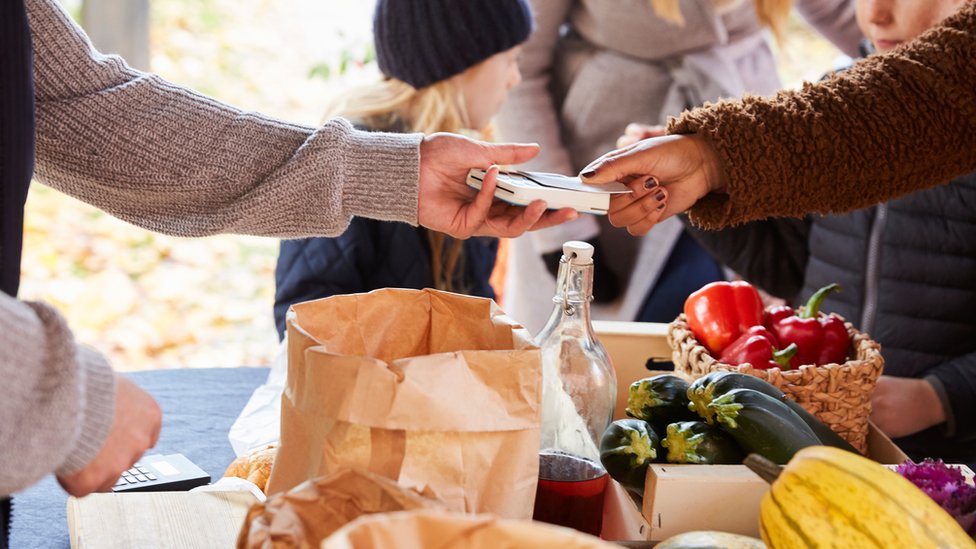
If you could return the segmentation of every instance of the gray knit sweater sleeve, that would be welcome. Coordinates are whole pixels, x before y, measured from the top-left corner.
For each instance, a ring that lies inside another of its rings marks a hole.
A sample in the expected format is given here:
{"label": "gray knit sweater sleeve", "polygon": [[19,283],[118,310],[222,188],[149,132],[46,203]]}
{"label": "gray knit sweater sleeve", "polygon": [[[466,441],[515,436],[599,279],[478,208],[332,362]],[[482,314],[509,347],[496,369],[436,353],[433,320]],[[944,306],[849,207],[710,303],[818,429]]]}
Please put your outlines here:
{"label": "gray knit sweater sleeve", "polygon": [[76,345],[62,317],[50,307],[44,304],[18,301],[0,292],[0,374],[4,388],[0,401],[0,497],[30,486],[49,472],[70,473],[77,471],[94,458],[107,434],[113,417],[114,399],[114,375],[107,363],[97,353]]}
{"label": "gray knit sweater sleeve", "polygon": [[34,43],[35,80],[37,99],[37,179],[134,224],[156,231],[185,236],[231,233],[286,237],[341,234],[352,215],[416,224],[420,135],[357,132],[346,121],[334,120],[317,129],[286,123],[252,112],[242,111],[128,67],[119,57],[100,55],[54,0],[28,0],[28,9]]}
{"label": "gray knit sweater sleeve", "polygon": [[[99,55],[54,0],[27,0],[33,41],[37,111],[37,179],[128,221],[153,230],[185,236],[228,232],[272,236],[337,235],[354,215],[416,224],[420,135],[363,133],[343,121],[333,121],[317,129],[290,124],[236,109],[127,67],[118,57]],[[27,487],[49,472],[72,473],[94,459],[111,426],[114,406],[114,378],[111,368],[98,354],[77,345],[63,319],[48,305],[18,301],[0,293],[0,418],[0,497]]]}

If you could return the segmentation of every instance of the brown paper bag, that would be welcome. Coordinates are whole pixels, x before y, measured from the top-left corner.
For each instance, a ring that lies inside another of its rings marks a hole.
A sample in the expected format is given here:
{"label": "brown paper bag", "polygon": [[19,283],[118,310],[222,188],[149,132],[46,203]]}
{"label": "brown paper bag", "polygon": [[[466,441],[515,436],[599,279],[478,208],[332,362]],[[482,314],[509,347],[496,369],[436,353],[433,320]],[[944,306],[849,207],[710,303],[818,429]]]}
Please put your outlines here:
{"label": "brown paper bag", "polygon": [[290,490],[273,495],[264,502],[251,505],[237,540],[238,549],[318,547],[322,541],[346,524],[362,515],[427,508],[440,509],[443,503],[413,491],[385,478],[362,471],[347,470],[328,477],[319,477],[302,483]]}
{"label": "brown paper bag", "polygon": [[429,510],[413,510],[362,516],[333,533],[321,543],[321,549],[499,549],[530,547],[536,549],[610,549],[618,546],[572,529],[532,521],[501,519],[487,515],[468,516]]}
{"label": "brown paper bag", "polygon": [[419,491],[430,490],[452,510],[473,513],[488,512],[511,518],[531,518],[537,479],[541,385],[540,355],[527,331],[507,317],[492,300],[429,290],[384,289],[364,294],[337,296],[292,306],[288,314],[288,378],[282,398],[281,443],[268,488],[270,494],[286,490],[306,480],[348,468],[368,470]]}

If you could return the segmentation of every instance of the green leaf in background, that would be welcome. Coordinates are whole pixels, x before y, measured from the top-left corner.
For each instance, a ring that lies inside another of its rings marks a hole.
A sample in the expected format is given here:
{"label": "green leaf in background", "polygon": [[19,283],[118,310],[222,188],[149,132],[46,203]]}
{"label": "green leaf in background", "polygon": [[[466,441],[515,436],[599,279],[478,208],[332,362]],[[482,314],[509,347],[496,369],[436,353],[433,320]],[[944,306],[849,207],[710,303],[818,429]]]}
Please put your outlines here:
{"label": "green leaf in background", "polygon": [[325,80],[329,80],[332,75],[332,68],[326,63],[320,63],[315,65],[309,70],[308,77],[309,79],[319,78]]}

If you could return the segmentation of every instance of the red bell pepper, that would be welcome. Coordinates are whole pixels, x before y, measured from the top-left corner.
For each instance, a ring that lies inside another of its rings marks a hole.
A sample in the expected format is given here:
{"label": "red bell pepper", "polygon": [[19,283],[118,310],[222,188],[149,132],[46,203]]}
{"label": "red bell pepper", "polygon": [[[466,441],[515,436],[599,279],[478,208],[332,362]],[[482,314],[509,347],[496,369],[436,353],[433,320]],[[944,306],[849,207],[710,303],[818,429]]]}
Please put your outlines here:
{"label": "red bell pepper", "polygon": [[777,350],[779,344],[774,334],[763,326],[753,326],[722,351],[719,361],[734,366],[748,363],[757,369],[779,368],[783,370],[791,369],[790,360],[796,353],[798,349],[797,344],[791,344],[784,349]]}
{"label": "red bell pepper", "polygon": [[743,281],[727,282],[722,281],[707,284],[687,298],[684,305],[684,310],[689,326],[696,337],[710,352],[713,356],[717,356],[743,333],[753,326],[763,324],[763,305],[757,290],[749,284]]}
{"label": "red bell pepper", "polygon": [[841,318],[835,315],[826,315],[819,310],[828,293],[842,289],[838,284],[830,284],[816,292],[808,301],[802,312],[795,312],[792,308],[785,306],[773,308],[768,314],[765,325],[777,338],[782,345],[795,343],[798,347],[798,351],[791,360],[791,364],[794,368],[804,364],[821,365],[833,363],[841,363],[845,362],[850,342],[849,335]]}

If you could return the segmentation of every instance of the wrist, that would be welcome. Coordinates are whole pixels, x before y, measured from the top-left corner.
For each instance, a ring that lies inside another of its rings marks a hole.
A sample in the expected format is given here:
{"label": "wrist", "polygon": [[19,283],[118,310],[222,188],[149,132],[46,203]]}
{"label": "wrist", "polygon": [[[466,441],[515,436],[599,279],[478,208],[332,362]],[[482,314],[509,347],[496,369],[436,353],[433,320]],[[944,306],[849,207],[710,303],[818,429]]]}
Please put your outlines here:
{"label": "wrist", "polygon": [[921,408],[926,411],[926,419],[927,427],[938,425],[944,423],[947,418],[943,402],[935,388],[927,379],[918,380],[920,389],[919,392],[924,406]]}
{"label": "wrist", "polygon": [[727,177],[717,154],[709,142],[700,136],[695,134],[687,135],[692,141],[698,151],[706,183],[706,190],[705,194],[726,192],[727,187]]}
{"label": "wrist", "polygon": [[86,467],[99,453],[108,436],[115,418],[116,390],[116,375],[106,360],[93,349],[79,345],[77,352],[77,367],[84,372],[83,399],[84,404],[79,417],[81,424],[73,448],[55,472],[59,475],[70,475]]}

